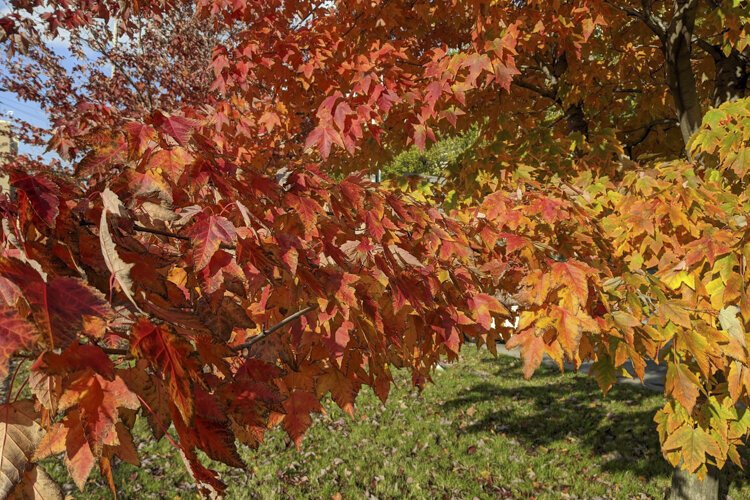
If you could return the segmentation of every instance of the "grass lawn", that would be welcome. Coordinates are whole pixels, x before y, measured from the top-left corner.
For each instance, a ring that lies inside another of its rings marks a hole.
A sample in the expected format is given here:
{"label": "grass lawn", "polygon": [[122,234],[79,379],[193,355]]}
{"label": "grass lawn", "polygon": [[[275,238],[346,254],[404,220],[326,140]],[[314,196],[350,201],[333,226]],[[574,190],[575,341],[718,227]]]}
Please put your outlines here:
{"label": "grass lawn", "polygon": [[[298,453],[281,431],[274,430],[259,450],[242,449],[248,471],[220,468],[229,487],[227,498],[373,498],[526,498],[549,499],[572,498],[662,498],[669,481],[670,469],[660,456],[653,416],[663,397],[633,386],[617,386],[603,399],[594,381],[584,375],[564,374],[543,367],[530,382],[522,379],[519,360],[507,357],[493,358],[488,352],[466,347],[462,361],[434,375],[435,382],[420,394],[412,389],[404,376],[384,407],[369,389],[360,396],[355,420],[348,417],[332,403],[327,404],[328,414],[317,418]],[[167,441],[149,442],[146,427],[139,421],[136,437],[143,461],[142,470],[122,463],[116,467],[115,480],[122,498],[194,498],[196,493],[178,455]],[[93,476],[84,493],[75,490],[61,460],[47,460],[45,467],[74,498],[100,499],[111,496],[101,478]],[[733,467],[725,473],[732,499],[750,498],[750,488],[742,472]]]}

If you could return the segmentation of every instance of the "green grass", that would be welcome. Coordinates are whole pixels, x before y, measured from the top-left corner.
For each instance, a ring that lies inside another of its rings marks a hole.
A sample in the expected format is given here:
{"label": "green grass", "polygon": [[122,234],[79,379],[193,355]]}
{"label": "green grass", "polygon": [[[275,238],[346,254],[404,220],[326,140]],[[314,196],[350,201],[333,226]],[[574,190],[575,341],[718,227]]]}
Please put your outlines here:
{"label": "green grass", "polygon": [[[662,498],[669,481],[670,469],[660,455],[653,417],[663,398],[634,386],[616,386],[605,399],[589,377],[541,369],[530,382],[522,380],[519,360],[506,357],[494,358],[486,352],[467,348],[462,361],[435,375],[435,381],[421,394],[410,388],[404,376],[384,407],[368,389],[359,398],[356,419],[351,419],[329,402],[327,415],[318,417],[299,451],[289,445],[286,436],[278,430],[270,432],[267,441],[259,450],[242,449],[248,471],[222,468],[223,479],[230,485],[226,498],[330,498],[338,494],[345,498],[402,498],[526,498],[549,499],[572,498]],[[136,437],[143,462],[141,470],[124,463],[116,466],[115,479],[121,498],[194,498],[197,494],[179,458],[167,441],[150,442],[144,424],[138,423]],[[84,493],[74,490],[61,460],[45,462],[46,469],[76,498],[106,499],[109,494],[102,479],[93,475]],[[750,488],[739,471],[730,468],[725,475],[733,499],[750,498]]]}

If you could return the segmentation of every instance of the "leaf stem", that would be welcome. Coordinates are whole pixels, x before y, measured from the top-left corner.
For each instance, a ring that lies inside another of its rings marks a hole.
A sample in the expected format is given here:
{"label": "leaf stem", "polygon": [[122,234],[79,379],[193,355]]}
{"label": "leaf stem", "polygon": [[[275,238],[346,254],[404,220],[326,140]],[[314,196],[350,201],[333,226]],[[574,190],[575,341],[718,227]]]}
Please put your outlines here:
{"label": "leaf stem", "polygon": [[9,404],[11,395],[13,391],[15,380],[22,366],[26,359],[21,359],[14,371],[8,387],[5,400],[5,404]]}

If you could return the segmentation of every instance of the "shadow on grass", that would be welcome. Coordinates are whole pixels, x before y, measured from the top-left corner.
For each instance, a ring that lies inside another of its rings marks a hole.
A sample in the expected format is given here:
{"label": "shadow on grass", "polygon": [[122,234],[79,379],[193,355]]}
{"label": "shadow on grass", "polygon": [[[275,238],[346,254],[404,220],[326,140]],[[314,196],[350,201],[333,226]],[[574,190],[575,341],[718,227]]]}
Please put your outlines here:
{"label": "shadow on grass", "polygon": [[[673,468],[662,458],[654,416],[655,412],[661,405],[660,396],[650,391],[633,386],[617,385],[604,397],[593,379],[582,376],[562,376],[550,367],[542,367],[527,384],[508,388],[500,384],[481,382],[469,387],[461,396],[445,403],[446,407],[456,409],[489,402],[496,404],[496,409],[477,422],[465,428],[463,432],[486,433],[493,431],[515,439],[531,453],[535,453],[535,449],[574,440],[583,449],[598,457],[603,471],[611,472],[628,471],[647,480],[660,477],[669,478]],[[518,361],[505,357],[483,360],[497,370],[496,374],[502,377],[521,377]],[[731,483],[740,486],[748,481],[746,474],[733,464],[728,464],[722,473],[722,488],[725,492]],[[745,463],[750,455],[745,447],[743,456]]]}

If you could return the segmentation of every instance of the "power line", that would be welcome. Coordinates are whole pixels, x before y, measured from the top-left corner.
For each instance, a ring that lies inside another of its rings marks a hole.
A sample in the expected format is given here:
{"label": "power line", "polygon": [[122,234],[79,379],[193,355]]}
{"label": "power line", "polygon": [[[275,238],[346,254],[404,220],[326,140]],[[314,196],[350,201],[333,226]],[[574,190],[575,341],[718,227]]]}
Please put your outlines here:
{"label": "power line", "polygon": [[13,118],[13,114],[18,114],[18,116],[24,119],[30,120],[33,122],[32,125],[39,126],[44,125],[40,122],[46,121],[46,119],[38,115],[35,115],[22,110],[15,109],[11,110],[7,110],[5,114],[5,118]]}
{"label": "power line", "polygon": [[13,104],[0,100],[0,104],[15,109],[15,110],[27,113],[36,114],[40,116],[47,116],[42,112],[37,110],[29,107],[24,108],[20,108],[17,106],[23,106],[21,102]]}
{"label": "power line", "polygon": [[0,105],[4,106],[29,117],[41,120],[47,121],[47,116],[37,111],[28,109],[24,109],[11,104],[7,103],[3,101],[0,101]]}

